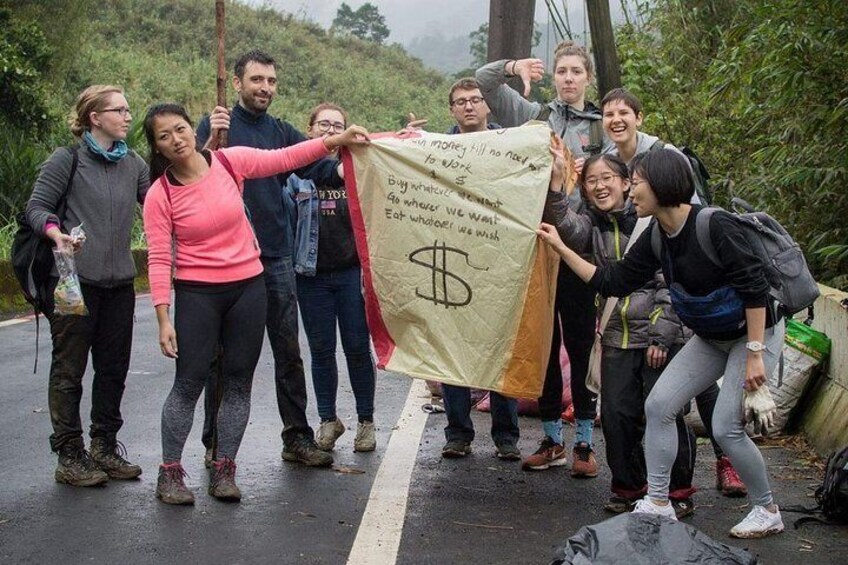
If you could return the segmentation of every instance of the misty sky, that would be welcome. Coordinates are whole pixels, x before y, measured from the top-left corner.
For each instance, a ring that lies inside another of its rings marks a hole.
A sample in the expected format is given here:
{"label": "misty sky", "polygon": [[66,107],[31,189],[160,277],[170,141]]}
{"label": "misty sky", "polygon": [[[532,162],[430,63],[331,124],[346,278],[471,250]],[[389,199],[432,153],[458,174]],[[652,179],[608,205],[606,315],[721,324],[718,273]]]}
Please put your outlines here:
{"label": "misty sky", "polygon": [[[445,37],[466,35],[488,20],[489,0],[370,0],[385,17],[387,26],[392,31],[387,43],[400,43],[406,45],[417,36],[433,34],[434,29],[441,30]],[[315,22],[326,28],[330,26],[340,5],[344,0],[241,0],[256,6],[267,5]],[[568,0],[572,28],[582,27],[584,5],[583,1]],[[545,0],[536,0],[536,21],[543,24],[549,20]],[[368,0],[346,0],[348,5],[356,10]],[[614,15],[618,12],[619,2],[610,2]],[[562,0],[556,0],[558,7],[563,4]]]}

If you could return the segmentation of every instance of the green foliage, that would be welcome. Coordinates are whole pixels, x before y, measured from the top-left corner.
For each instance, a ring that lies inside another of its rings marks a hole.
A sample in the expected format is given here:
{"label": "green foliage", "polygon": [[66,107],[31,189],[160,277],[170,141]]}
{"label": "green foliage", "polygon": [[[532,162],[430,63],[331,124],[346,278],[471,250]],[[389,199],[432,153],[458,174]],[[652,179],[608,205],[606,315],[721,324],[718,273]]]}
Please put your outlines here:
{"label": "green foliage", "polygon": [[381,45],[391,32],[385,24],[385,19],[376,6],[367,2],[355,11],[344,1],[339,8],[332,24],[333,29],[344,34],[350,34],[361,39],[372,41]]}
{"label": "green foliage", "polygon": [[[730,184],[732,194],[739,195],[778,218],[800,242],[819,281],[844,288],[848,285],[848,229],[844,221],[848,210],[848,150],[844,133],[848,122],[848,3],[841,0],[819,0],[804,2],[777,0],[765,3],[757,0],[659,0],[641,5],[645,27],[624,26],[617,36],[625,84],[642,99],[646,109],[645,129],[673,143],[693,145],[704,158],[713,176]],[[719,200],[726,202],[731,193],[718,194]]]}
{"label": "green foliage", "polygon": [[0,225],[5,225],[13,222],[15,214],[24,209],[29,197],[41,163],[46,159],[52,149],[42,143],[32,143],[29,133],[9,127],[4,127],[0,119],[0,146],[4,147],[0,154]]}
{"label": "green foliage", "polygon": [[488,22],[480,25],[478,29],[469,33],[469,39],[471,40],[470,51],[472,58],[472,67],[478,68],[484,65],[488,62]]}
{"label": "green foliage", "polygon": [[50,57],[51,51],[41,30],[36,23],[14,18],[12,12],[5,8],[0,8],[0,66],[0,114],[7,122],[16,124],[23,130],[34,131],[48,120],[48,111],[45,103],[47,84],[42,71]]}

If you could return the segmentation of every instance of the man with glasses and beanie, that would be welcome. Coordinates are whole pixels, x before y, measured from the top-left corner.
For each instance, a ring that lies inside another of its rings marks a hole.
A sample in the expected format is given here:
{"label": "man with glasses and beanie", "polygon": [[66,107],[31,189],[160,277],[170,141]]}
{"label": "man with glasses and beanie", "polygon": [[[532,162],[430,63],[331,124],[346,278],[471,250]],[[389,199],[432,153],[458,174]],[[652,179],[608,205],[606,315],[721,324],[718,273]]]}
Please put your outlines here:
{"label": "man with glasses and beanie", "polygon": [[[300,462],[313,467],[327,467],[333,464],[333,455],[318,448],[306,416],[307,395],[304,368],[298,340],[298,324],[293,261],[293,238],[282,196],[289,173],[244,181],[244,199],[259,243],[267,293],[267,313],[266,326],[273,353],[277,402],[283,425],[282,437],[283,443],[282,458],[287,461]],[[272,149],[287,147],[305,141],[306,137],[289,123],[267,114],[277,88],[276,63],[268,54],[254,50],[241,55],[235,63],[233,85],[238,95],[238,102],[230,112],[217,111],[202,120],[197,129],[198,145],[207,144],[212,129],[228,129],[228,145]],[[211,461],[217,404],[215,400],[214,371],[211,371],[206,390],[206,413],[202,440],[207,449],[207,466]],[[319,183],[337,185],[343,182],[338,173],[339,162],[333,159],[324,159],[295,173]]]}
{"label": "man with glasses and beanie", "polygon": [[[472,406],[471,389],[443,383],[443,398],[448,424],[445,428],[446,443],[441,451],[444,458],[459,458],[471,453],[471,443],[474,438],[474,429],[470,414]],[[453,84],[449,92],[449,106],[456,123],[447,133],[452,134],[462,134],[497,129],[502,127],[488,121],[489,109],[474,78],[462,78]],[[492,421],[491,434],[495,444],[497,457],[504,460],[517,461],[522,458],[518,447],[519,433],[517,413],[517,400],[509,398],[495,392],[489,392]]]}

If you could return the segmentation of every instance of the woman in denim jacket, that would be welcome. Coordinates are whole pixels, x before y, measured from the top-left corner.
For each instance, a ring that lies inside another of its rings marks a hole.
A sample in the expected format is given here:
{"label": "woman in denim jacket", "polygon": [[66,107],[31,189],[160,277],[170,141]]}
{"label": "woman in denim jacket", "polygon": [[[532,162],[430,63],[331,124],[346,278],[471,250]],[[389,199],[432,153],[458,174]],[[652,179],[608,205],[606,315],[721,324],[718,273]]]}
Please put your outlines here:
{"label": "woman in denim jacket", "polygon": [[[301,183],[292,195],[298,208],[298,233],[296,237],[296,276],[298,301],[311,355],[311,370],[321,423],[315,440],[321,449],[331,451],[346,428],[336,415],[336,399],[338,384],[338,371],[336,363],[336,329],[338,325],[358,414],[358,426],[353,449],[359,452],[373,451],[376,446],[374,420],[375,368],[370,349],[370,337],[366,321],[364,299],[361,290],[361,270],[354,239],[345,186],[317,186],[318,206],[317,221],[308,202],[316,202],[310,188]],[[306,135],[311,138],[324,137],[345,129],[348,120],[345,110],[333,104],[321,103],[312,111]],[[314,255],[317,234],[317,257]]]}

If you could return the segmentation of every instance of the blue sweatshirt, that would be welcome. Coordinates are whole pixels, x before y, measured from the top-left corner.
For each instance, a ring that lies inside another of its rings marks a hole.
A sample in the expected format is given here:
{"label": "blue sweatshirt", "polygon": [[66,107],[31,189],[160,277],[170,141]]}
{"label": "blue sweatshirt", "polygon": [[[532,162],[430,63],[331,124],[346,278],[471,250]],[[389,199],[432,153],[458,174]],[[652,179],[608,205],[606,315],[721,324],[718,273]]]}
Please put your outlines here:
{"label": "blue sweatshirt", "polygon": [[[290,172],[269,177],[244,181],[244,197],[259,243],[262,257],[277,257],[292,256],[293,244],[292,231],[281,195]],[[276,149],[290,146],[308,140],[305,136],[290,124],[266,113],[254,114],[237,104],[232,110],[228,140],[228,146],[245,146],[263,149]],[[338,186],[344,183],[337,173],[338,160],[326,158],[295,172],[299,177],[311,179],[318,185]],[[205,144],[210,134],[209,116],[202,119],[197,129],[198,146]]]}

